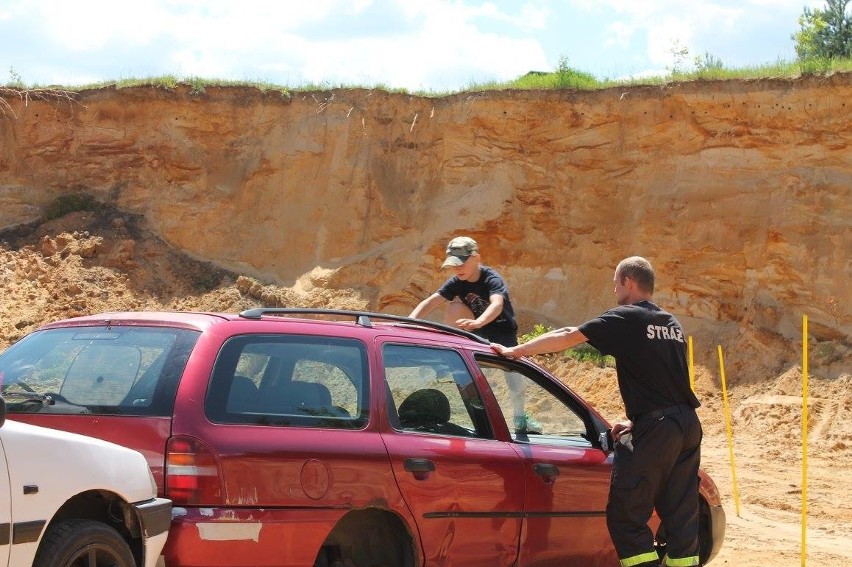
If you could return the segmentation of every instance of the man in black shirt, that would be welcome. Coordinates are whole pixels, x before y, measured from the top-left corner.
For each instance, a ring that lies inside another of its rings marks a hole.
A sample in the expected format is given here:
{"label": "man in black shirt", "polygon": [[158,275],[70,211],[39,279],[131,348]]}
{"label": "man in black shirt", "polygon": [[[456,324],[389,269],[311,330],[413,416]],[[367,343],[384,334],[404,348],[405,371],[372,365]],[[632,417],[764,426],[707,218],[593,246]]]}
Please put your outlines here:
{"label": "man in black shirt", "polygon": [[628,421],[616,424],[612,430],[613,439],[617,441],[607,511],[607,524],[622,566],[645,566],[660,565],[653,535],[647,524],[655,507],[661,520],[667,539],[665,565],[683,567],[699,566],[698,527],[698,475],[702,429],[695,410],[700,404],[690,387],[685,352],[685,336],[677,319],[652,302],[655,275],[651,264],[644,258],[634,256],[621,261],[615,270],[614,289],[618,306],[579,326],[554,330],[522,345],[508,348],[495,343],[491,345],[495,351],[510,358],[565,350],[583,342],[589,342],[603,354],[615,356],[618,381]]}

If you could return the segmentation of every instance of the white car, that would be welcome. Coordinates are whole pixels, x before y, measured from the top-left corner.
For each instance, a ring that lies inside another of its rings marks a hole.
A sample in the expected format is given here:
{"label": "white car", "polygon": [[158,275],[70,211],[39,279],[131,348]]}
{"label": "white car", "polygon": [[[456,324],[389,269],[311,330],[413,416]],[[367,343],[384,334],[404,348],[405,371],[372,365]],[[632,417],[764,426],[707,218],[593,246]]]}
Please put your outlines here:
{"label": "white car", "polygon": [[0,566],[67,567],[154,567],[160,558],[171,521],[171,500],[156,497],[156,485],[146,460],[139,452],[94,438],[7,420],[5,402],[0,397]]}

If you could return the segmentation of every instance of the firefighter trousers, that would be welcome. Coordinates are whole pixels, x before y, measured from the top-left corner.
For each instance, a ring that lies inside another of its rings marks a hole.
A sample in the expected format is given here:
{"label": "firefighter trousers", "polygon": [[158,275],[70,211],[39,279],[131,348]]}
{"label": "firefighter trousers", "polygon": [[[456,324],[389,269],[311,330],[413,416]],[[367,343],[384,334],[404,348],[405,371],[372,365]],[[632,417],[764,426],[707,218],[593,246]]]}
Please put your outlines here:
{"label": "firefighter trousers", "polygon": [[654,509],[659,516],[666,540],[665,565],[680,567],[699,566],[699,510],[698,475],[702,429],[694,408],[683,406],[675,406],[633,419],[632,448],[617,442],[607,508],[607,524],[622,567],[658,565],[660,560],[654,546],[654,536],[648,524]]}

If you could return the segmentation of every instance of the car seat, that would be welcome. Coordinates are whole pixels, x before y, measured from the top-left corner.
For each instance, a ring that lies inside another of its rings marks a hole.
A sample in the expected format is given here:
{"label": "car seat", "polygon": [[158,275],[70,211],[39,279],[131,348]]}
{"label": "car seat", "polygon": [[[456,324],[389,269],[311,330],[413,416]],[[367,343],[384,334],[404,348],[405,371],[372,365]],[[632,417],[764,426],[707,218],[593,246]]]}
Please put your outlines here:
{"label": "car seat", "polygon": [[327,387],[320,383],[299,381],[292,381],[285,388],[287,401],[287,406],[301,408],[314,408],[331,405],[331,394]]}
{"label": "car seat", "polygon": [[350,417],[349,412],[340,407],[333,405],[332,395],[328,387],[321,383],[301,381],[291,381],[265,396],[261,402],[267,411],[326,417]]}
{"label": "car seat", "polygon": [[445,434],[471,436],[472,432],[458,425],[450,423],[451,409],[447,396],[439,390],[430,388],[413,391],[400,405],[398,411],[401,428]]}
{"label": "car seat", "polygon": [[232,381],[227,400],[226,411],[240,413],[238,412],[258,411],[259,399],[258,391],[254,382],[250,378],[240,375],[234,375]]}

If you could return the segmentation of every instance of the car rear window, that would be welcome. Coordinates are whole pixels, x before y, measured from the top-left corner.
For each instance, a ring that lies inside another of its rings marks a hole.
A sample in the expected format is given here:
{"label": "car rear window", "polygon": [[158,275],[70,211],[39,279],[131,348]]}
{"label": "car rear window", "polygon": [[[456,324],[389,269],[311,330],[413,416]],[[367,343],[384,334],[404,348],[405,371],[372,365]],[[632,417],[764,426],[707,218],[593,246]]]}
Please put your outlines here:
{"label": "car rear window", "polygon": [[211,422],[220,423],[353,429],[365,426],[369,417],[369,377],[366,346],[361,342],[353,339],[292,335],[243,335],[228,340],[223,346],[216,361],[205,404],[205,411]]}
{"label": "car rear window", "polygon": [[40,413],[171,416],[175,392],[189,355],[200,334],[196,331],[171,328],[130,326],[99,326],[50,329],[33,333],[6,350],[0,357],[0,390],[7,403],[8,411],[14,413]]}

